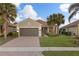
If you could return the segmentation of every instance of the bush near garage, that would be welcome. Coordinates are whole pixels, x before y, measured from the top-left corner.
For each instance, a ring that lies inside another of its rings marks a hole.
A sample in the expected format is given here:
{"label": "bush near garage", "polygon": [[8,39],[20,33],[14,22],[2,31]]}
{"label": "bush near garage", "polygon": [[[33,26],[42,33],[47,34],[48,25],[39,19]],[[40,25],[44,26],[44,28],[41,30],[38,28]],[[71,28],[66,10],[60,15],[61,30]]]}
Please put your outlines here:
{"label": "bush near garage", "polygon": [[7,35],[9,36],[16,37],[18,37],[18,33],[16,32],[11,32]]}

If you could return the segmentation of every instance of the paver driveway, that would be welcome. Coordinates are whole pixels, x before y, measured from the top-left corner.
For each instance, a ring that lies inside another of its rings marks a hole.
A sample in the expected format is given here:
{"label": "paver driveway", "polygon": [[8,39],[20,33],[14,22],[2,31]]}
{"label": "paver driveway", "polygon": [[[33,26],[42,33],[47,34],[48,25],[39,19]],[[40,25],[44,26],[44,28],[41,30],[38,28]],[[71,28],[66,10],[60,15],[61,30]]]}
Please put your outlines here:
{"label": "paver driveway", "polygon": [[20,37],[15,39],[14,39],[2,45],[2,47],[40,47],[39,38],[40,37]]}
{"label": "paver driveway", "polygon": [[[11,47],[23,47],[21,48],[26,47],[40,47],[39,38],[40,37],[19,37],[21,38],[17,38],[10,41],[2,45],[1,47],[8,47],[6,48]],[[42,53],[39,51],[18,51],[20,52],[16,51],[0,51],[0,56],[42,56]]]}

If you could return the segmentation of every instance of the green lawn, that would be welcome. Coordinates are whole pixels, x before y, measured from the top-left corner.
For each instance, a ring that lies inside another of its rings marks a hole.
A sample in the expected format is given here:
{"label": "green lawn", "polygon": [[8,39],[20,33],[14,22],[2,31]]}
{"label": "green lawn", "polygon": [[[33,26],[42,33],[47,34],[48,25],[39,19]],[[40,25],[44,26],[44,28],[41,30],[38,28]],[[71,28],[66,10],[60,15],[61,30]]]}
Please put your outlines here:
{"label": "green lawn", "polygon": [[79,56],[79,51],[46,51],[42,52],[44,54],[42,55],[49,56]]}
{"label": "green lawn", "polygon": [[75,39],[70,36],[60,35],[61,36],[48,37],[41,37],[40,40],[40,46],[43,47],[73,47],[77,45],[75,43],[74,45]]}

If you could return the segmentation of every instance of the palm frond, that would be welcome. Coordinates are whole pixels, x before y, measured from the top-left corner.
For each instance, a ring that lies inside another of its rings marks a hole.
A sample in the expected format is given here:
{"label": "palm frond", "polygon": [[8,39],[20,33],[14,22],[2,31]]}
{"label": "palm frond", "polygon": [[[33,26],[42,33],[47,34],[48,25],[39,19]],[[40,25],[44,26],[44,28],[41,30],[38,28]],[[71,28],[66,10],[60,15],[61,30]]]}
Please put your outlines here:
{"label": "palm frond", "polygon": [[78,8],[74,10],[70,15],[68,19],[70,23],[70,19],[75,15],[76,15],[76,14],[79,9],[79,8]]}
{"label": "palm frond", "polygon": [[68,10],[69,10],[69,14],[70,13],[75,9],[79,7],[79,3],[75,3],[71,5],[70,6]]}

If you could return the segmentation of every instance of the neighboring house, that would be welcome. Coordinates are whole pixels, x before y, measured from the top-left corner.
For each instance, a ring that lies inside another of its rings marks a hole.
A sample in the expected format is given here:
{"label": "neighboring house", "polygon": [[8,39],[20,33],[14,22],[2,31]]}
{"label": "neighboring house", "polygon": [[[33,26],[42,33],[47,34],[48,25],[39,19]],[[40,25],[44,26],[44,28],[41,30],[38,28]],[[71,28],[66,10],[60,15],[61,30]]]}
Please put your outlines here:
{"label": "neighboring house", "polygon": [[67,32],[71,32],[72,35],[79,35],[79,20],[76,21],[71,23],[61,28],[63,30]]}

